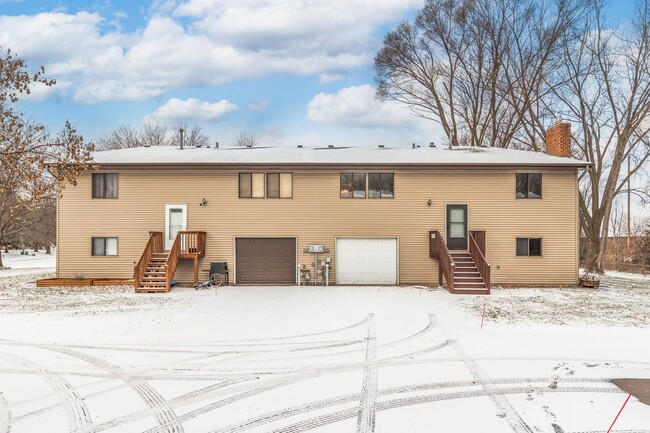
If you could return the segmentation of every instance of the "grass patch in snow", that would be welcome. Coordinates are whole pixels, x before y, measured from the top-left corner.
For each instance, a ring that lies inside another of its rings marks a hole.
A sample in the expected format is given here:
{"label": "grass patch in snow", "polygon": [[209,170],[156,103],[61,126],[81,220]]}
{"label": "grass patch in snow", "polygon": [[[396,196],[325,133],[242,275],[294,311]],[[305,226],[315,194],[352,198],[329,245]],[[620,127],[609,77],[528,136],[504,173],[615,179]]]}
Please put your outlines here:
{"label": "grass patch in snow", "polygon": [[455,295],[445,299],[473,317],[480,316],[485,302],[485,319],[493,322],[509,324],[544,324],[600,326],[650,327],[650,282],[642,279],[630,279],[607,275],[601,278],[601,284],[599,289],[577,288],[511,289],[493,288],[490,296]]}

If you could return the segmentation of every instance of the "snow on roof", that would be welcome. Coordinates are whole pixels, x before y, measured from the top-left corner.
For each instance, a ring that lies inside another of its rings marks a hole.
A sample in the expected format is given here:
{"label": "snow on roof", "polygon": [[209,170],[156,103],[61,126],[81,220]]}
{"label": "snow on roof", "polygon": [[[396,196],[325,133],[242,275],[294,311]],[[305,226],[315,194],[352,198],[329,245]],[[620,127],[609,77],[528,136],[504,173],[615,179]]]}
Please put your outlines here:
{"label": "snow on roof", "polygon": [[305,148],[285,147],[223,148],[219,149],[203,147],[199,148],[189,147],[182,150],[177,147],[165,146],[156,146],[104,151],[98,151],[93,154],[96,163],[100,165],[331,165],[415,165],[423,166],[454,165],[497,166],[549,166],[582,167],[590,164],[576,159],[553,156],[540,152],[496,148],[476,147],[459,147],[451,150],[445,147],[373,147],[365,146]]}

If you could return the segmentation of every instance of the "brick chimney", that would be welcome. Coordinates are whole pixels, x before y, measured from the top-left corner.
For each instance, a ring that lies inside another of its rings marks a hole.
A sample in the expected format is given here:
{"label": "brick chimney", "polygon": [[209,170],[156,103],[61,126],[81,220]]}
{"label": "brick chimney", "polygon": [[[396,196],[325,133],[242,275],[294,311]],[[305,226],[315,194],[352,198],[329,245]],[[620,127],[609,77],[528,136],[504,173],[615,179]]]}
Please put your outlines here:
{"label": "brick chimney", "polygon": [[557,122],[551,127],[546,130],[546,153],[550,155],[565,157],[572,157],[571,146],[571,124],[567,122],[563,122],[558,118]]}

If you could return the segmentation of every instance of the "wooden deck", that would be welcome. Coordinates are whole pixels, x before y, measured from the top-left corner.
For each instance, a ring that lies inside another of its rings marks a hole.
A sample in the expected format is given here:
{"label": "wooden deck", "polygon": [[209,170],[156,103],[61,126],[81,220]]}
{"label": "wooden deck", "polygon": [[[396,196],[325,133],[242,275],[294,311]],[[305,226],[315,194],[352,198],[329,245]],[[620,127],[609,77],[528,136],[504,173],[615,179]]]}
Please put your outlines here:
{"label": "wooden deck", "polygon": [[36,287],[78,287],[101,286],[134,285],[134,279],[76,279],[56,278],[40,279],[36,281]]}

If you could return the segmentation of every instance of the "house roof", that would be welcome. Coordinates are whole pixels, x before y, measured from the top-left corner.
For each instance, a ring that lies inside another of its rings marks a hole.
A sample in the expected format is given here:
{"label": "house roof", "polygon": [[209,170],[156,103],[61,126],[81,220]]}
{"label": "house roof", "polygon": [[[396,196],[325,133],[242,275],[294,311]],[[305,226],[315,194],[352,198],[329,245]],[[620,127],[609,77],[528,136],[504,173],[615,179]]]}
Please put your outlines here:
{"label": "house roof", "polygon": [[258,165],[263,166],[290,166],[299,165],[322,166],[366,165],[389,166],[489,166],[500,167],[523,166],[584,167],[591,164],[577,159],[553,156],[540,152],[496,148],[474,147],[461,147],[451,150],[445,147],[396,147],[344,146],[312,148],[284,147],[228,148],[217,149],[204,147],[200,148],[189,147],[181,150],[177,147],[161,146],[157,147],[144,147],[94,152],[95,162],[100,165],[141,166],[166,166],[170,165],[197,166],[213,165],[228,166]]}

